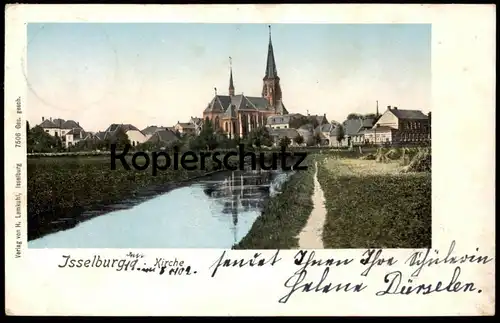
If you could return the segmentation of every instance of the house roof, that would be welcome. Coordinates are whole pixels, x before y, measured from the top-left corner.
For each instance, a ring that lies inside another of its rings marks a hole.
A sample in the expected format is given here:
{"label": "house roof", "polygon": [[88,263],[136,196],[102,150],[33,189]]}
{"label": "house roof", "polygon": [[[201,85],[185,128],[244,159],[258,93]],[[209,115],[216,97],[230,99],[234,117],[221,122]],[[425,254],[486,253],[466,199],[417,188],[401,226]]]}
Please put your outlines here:
{"label": "house roof", "polygon": [[48,128],[67,129],[71,129],[78,128],[82,129],[82,128],[79,124],[79,123],[73,120],[66,120],[58,118],[52,120],[46,119],[42,122],[39,126],[43,128]]}
{"label": "house roof", "polygon": [[195,125],[191,123],[187,123],[179,122],[176,124],[184,128],[195,128]]}
{"label": "house roof", "polygon": [[306,124],[301,126],[300,125],[299,130],[305,130],[310,131],[314,130],[313,127],[313,125],[311,124]]}
{"label": "house roof", "polygon": [[166,129],[166,127],[153,125],[147,127],[140,132],[144,133],[146,135],[151,135],[155,133],[157,131]]}
{"label": "house roof", "polygon": [[369,128],[373,127],[373,126],[375,122],[375,120],[371,118],[367,118],[369,119],[364,119],[363,118],[361,127],[365,128]]}
{"label": "house roof", "polygon": [[115,133],[120,129],[121,129],[126,133],[129,131],[137,131],[144,135],[146,135],[136,127],[131,124],[112,124],[105,130],[105,134],[103,139],[109,138],[113,138]]}
{"label": "house roof", "polygon": [[112,124],[107,128],[106,132],[115,132],[119,129],[121,128],[122,130],[126,132],[132,130],[136,131],[140,131],[138,128],[130,124]]}
{"label": "house roof", "polygon": [[165,143],[169,143],[178,140],[178,139],[174,132],[173,132],[169,130],[160,130],[156,132],[155,132],[152,137],[147,140],[149,142],[153,142],[160,143],[158,142]]}
{"label": "house roof", "polygon": [[291,119],[291,116],[289,115],[279,115],[277,116],[269,116],[267,119],[267,124],[270,125],[289,124]]}
{"label": "house roof", "polygon": [[102,131],[98,131],[100,132],[97,132],[94,134],[96,138],[97,137],[100,140],[104,140],[106,137],[107,132]]}
{"label": "house roof", "polygon": [[388,109],[399,119],[410,120],[427,120],[428,116],[423,113],[419,110],[403,110],[396,108],[390,108],[392,109]]}
{"label": "house roof", "polygon": [[[350,136],[357,134],[363,127],[364,129],[365,120],[361,119],[351,119],[344,121],[344,125],[343,123],[345,135]],[[370,123],[365,123],[368,124]]]}
{"label": "house roof", "polygon": [[315,120],[320,124],[322,124],[324,119],[325,121],[326,119],[326,115],[308,115],[307,118],[312,121]]}
{"label": "house roof", "polygon": [[331,132],[336,128],[334,124],[328,123],[329,124],[324,124],[317,127],[316,130],[323,133],[330,132]]}

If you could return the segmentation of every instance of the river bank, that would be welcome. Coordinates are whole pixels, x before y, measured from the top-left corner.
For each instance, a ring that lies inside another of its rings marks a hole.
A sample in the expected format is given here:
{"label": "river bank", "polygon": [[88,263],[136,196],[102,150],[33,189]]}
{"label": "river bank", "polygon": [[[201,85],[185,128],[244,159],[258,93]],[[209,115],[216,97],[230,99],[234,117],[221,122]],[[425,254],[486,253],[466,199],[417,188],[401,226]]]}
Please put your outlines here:
{"label": "river bank", "polygon": [[298,248],[299,245],[298,236],[302,229],[306,224],[313,207],[312,195],[314,188],[313,176],[315,171],[314,163],[315,155],[310,155],[305,160],[309,169],[295,172],[285,184],[281,187],[281,193],[267,200],[263,208],[262,214],[254,223],[248,234],[237,244],[232,249],[289,249]]}
{"label": "river bank", "polygon": [[[126,171],[118,161],[116,170],[111,170],[109,156],[87,156],[75,157],[28,158],[28,240],[32,240],[47,234],[71,228],[81,222],[117,209],[126,209],[160,194],[188,185],[194,180],[213,173],[228,171],[224,167],[219,169],[211,159],[207,159],[203,168],[199,162],[197,170],[189,171],[182,168],[177,170],[171,169],[160,171],[154,177],[149,170],[140,171],[133,169]],[[239,156],[231,156],[228,163],[234,167],[239,166]],[[129,156],[127,162],[131,164]]]}
{"label": "river bank", "polygon": [[230,248],[244,237],[260,214],[263,202],[277,191],[288,175],[280,171],[248,171],[222,171],[187,182],[181,187],[164,192],[123,209],[112,209],[104,214],[84,219],[88,212],[74,218],[80,221],[76,226],[29,241],[29,248],[220,248],[225,249]]}
{"label": "river bank", "polygon": [[[184,169],[160,171],[156,176],[152,176],[150,172],[132,169],[127,171],[119,165],[117,170],[111,170],[109,157],[74,157],[68,158],[38,158],[28,159],[28,241],[49,233],[69,228],[74,226],[81,221],[80,215],[84,212],[93,217],[118,208],[126,208],[158,194],[187,184],[189,180],[217,171],[214,164],[209,161],[205,162],[205,168],[192,171],[188,171]],[[229,161],[235,165],[239,162],[234,158]]]}

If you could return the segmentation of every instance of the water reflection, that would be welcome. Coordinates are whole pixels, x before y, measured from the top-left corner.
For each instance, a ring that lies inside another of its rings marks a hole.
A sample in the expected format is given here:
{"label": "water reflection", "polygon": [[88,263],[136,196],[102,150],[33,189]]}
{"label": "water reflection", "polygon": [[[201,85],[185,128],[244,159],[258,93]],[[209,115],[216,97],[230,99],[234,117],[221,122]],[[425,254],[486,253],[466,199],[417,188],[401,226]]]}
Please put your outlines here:
{"label": "water reflection", "polygon": [[81,223],[71,229],[55,233],[29,242],[29,248],[229,248],[240,241],[247,234],[254,222],[260,215],[263,203],[268,196],[279,193],[279,188],[288,178],[287,174],[276,171],[234,171],[214,174],[196,181],[187,186],[173,190],[136,205],[132,208],[116,210]]}
{"label": "water reflection", "polygon": [[241,172],[232,172],[230,176],[225,177],[223,181],[207,181],[203,183],[204,187],[204,193],[211,198],[213,198],[217,203],[222,205],[222,214],[227,215],[231,215],[232,220],[233,244],[239,243],[238,234],[238,221],[239,213],[244,212],[260,212],[262,207],[263,202],[270,193],[271,187],[277,187],[281,183],[278,181],[274,181],[280,173],[258,170],[254,171],[249,171],[245,173]]}

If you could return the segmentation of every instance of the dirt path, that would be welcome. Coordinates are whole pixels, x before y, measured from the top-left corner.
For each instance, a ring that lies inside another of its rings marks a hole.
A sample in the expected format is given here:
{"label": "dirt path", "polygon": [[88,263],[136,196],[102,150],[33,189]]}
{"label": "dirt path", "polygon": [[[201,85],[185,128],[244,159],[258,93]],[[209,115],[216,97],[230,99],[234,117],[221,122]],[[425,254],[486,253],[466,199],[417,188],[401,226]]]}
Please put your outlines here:
{"label": "dirt path", "polygon": [[298,236],[299,240],[299,249],[324,249],[322,238],[323,229],[326,217],[325,200],[323,191],[318,181],[317,175],[318,173],[318,165],[316,161],[315,165],[316,169],[314,176],[314,192],[312,198],[314,207],[306,225]]}

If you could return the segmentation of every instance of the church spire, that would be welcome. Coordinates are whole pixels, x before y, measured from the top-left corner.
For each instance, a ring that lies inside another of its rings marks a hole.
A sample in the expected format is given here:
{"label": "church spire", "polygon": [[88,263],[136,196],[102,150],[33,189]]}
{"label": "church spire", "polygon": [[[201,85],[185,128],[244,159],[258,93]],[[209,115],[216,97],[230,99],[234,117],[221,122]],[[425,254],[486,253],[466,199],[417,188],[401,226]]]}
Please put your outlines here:
{"label": "church spire", "polygon": [[233,81],[232,66],[232,59],[233,58],[229,57],[230,68],[230,72],[229,89],[229,94],[230,96],[234,96],[235,90]]}
{"label": "church spire", "polygon": [[271,35],[271,27],[269,24],[269,41],[267,59],[265,75],[264,79],[273,79],[278,77],[277,72],[272,42]]}

